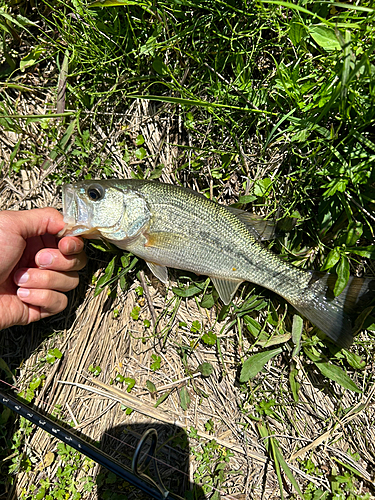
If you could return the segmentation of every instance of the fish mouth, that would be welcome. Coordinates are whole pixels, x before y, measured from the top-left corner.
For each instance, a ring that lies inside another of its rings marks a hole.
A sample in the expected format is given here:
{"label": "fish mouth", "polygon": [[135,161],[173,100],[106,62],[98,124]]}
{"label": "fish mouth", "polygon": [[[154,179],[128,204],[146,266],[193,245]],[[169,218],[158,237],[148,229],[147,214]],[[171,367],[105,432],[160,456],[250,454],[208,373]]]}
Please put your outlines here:
{"label": "fish mouth", "polygon": [[58,233],[57,237],[68,236],[75,236],[84,235],[91,236],[99,235],[97,228],[91,226],[91,219],[87,204],[77,195],[76,188],[71,184],[67,184],[62,187],[62,196],[63,214],[65,225],[63,229]]}

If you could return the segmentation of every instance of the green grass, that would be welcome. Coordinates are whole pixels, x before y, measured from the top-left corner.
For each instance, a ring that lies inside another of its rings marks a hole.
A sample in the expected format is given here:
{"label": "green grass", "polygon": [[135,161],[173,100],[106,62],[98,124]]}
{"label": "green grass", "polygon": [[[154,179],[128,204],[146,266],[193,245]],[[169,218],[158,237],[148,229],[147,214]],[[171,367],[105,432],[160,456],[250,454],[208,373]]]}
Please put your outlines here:
{"label": "green grass", "polygon": [[[79,0],[0,3],[0,31],[2,35],[2,54],[0,58],[0,127],[17,135],[16,143],[5,142],[1,176],[19,180],[22,170],[42,169],[48,183],[59,185],[70,180],[117,176],[118,154],[135,177],[157,179],[167,176],[184,185],[195,186],[221,203],[231,203],[278,220],[279,234],[269,247],[290,262],[305,269],[328,270],[339,275],[338,293],[351,274],[374,275],[375,166],[375,12],[370,1],[349,3],[217,0],[110,2],[119,6],[89,7]],[[245,396],[241,410],[259,420],[269,416],[283,419],[285,405],[298,404],[303,370],[321,374],[324,390],[333,395],[337,383],[346,390],[366,393],[374,379],[364,368],[373,362],[375,316],[365,318],[366,333],[356,338],[352,351],[338,351],[315,332],[308,332],[300,318],[289,313],[284,303],[276,301],[273,295],[250,284],[240,289],[236,305],[218,312],[221,332],[233,331],[239,338],[238,382]],[[136,98],[152,100],[159,118],[167,121],[172,132],[161,147],[177,147],[177,153],[171,165],[164,165],[141,134],[135,137],[121,120]],[[179,274],[173,302],[161,314],[173,320],[178,301],[195,300],[202,309],[216,308],[218,296],[208,281]],[[368,498],[356,491],[355,474],[338,464],[340,471],[329,471],[330,491],[322,493],[311,483],[305,488],[305,498]],[[96,289],[121,276],[123,290],[144,264],[118,255],[108,266]],[[259,425],[259,438],[268,440],[267,451],[275,466],[283,496],[283,474],[292,481],[271,423]],[[191,328],[192,343],[181,347],[181,359],[189,359],[197,343],[216,348],[221,361],[220,337],[196,324]],[[292,399],[285,403],[281,380],[274,394],[263,387],[262,369],[269,360],[282,368]],[[18,102],[29,98],[46,105],[45,113],[24,113]],[[333,422],[346,414],[338,398]],[[164,342],[174,342],[168,327],[160,333]],[[148,339],[158,335],[150,327]],[[225,362],[221,363],[222,375],[226,376]],[[268,409],[266,403],[270,399],[276,403]],[[66,85],[66,101],[60,98]],[[202,461],[202,475],[208,474]],[[243,340],[251,340],[250,350]]]}

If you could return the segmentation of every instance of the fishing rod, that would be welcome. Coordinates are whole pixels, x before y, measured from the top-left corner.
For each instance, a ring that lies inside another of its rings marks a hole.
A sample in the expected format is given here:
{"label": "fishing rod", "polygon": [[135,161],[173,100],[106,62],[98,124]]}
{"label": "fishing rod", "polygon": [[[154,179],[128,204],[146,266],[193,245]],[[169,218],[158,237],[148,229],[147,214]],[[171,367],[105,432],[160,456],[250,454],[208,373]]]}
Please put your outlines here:
{"label": "fishing rod", "polygon": [[[0,391],[0,403],[44,430],[50,434],[106,468],[151,497],[157,500],[183,500],[182,497],[174,495],[166,489],[162,482],[154,453],[157,445],[157,431],[154,429],[148,429],[142,436],[139,441],[133,456],[131,468],[127,467],[81,438],[44,415],[35,409],[32,409],[22,402],[8,393],[4,393]],[[156,472],[157,478],[153,478],[145,472],[152,461]]]}

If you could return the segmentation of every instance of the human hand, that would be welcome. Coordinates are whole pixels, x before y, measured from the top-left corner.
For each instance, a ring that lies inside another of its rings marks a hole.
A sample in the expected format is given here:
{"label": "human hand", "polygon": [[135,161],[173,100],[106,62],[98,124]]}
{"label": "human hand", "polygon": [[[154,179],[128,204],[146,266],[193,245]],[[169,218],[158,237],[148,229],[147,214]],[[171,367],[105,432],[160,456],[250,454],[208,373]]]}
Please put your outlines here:
{"label": "human hand", "polygon": [[25,325],[38,320],[58,313],[64,310],[67,305],[67,298],[64,292],[74,289],[78,284],[79,280],[77,271],[83,268],[86,263],[86,256],[83,250],[84,245],[82,240],[77,237],[65,237],[60,240],[55,236],[64,226],[63,215],[53,208],[19,211],[0,211],[0,330],[13,325]]}

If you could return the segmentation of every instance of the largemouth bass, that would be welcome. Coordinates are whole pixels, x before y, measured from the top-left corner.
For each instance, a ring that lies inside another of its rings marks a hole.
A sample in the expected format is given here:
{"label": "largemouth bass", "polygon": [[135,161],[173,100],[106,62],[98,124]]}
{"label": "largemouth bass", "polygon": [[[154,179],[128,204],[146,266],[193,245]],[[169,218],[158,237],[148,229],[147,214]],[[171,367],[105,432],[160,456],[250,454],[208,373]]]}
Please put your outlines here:
{"label": "largemouth bass", "polygon": [[168,279],[167,266],[209,276],[224,303],[229,304],[239,285],[246,280],[275,292],[287,300],[293,307],[330,337],[338,346],[347,347],[352,343],[353,326],[350,314],[363,299],[373,299],[375,292],[375,280],[352,278],[344,291],[336,298],[332,292],[335,276],[302,270],[285,262],[262,245],[251,214],[240,210],[218,204],[191,190],[157,181],[124,180],[86,181],[63,186],[63,207],[65,226],[62,235],[78,235],[89,238],[101,238],[144,259],[155,276],[165,283]]}

